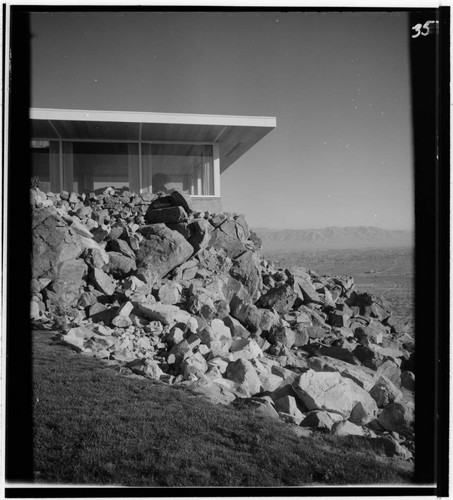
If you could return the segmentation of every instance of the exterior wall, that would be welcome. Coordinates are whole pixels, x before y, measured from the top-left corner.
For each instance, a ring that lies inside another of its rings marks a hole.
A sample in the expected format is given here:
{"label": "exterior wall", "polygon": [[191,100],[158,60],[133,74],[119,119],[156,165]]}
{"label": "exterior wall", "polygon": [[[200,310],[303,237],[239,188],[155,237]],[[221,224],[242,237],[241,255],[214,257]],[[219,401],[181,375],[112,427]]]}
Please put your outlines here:
{"label": "exterior wall", "polygon": [[193,210],[202,212],[207,211],[213,212],[215,213],[223,211],[221,197],[202,197],[196,196],[198,197],[191,197]]}

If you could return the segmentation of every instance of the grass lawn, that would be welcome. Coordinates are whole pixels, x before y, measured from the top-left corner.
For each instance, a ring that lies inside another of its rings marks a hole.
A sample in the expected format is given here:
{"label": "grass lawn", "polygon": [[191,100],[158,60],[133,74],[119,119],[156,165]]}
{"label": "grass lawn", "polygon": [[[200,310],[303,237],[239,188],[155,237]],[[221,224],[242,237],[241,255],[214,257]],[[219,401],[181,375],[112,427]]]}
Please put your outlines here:
{"label": "grass lawn", "polygon": [[411,465],[400,461],[378,457],[372,443],[362,438],[341,438],[321,434],[311,438],[297,437],[286,424],[254,414],[253,410],[214,406],[186,390],[139,378],[131,378],[99,360],[82,356],[51,341],[52,333],[36,331],[33,335],[34,467],[36,481],[40,483],[65,484],[143,486],[280,486],[368,484],[410,484],[412,476]]}

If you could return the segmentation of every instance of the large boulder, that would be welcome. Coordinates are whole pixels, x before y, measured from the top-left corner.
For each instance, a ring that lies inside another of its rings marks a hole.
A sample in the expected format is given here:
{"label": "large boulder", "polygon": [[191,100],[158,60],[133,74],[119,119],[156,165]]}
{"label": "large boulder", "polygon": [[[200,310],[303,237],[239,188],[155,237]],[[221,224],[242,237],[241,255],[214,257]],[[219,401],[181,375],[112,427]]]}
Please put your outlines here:
{"label": "large boulder", "polygon": [[357,366],[341,360],[320,355],[316,355],[309,358],[307,361],[309,368],[321,372],[338,372],[344,377],[352,380],[366,391],[370,391],[375,384],[379,376],[377,373],[372,370],[362,366]]}
{"label": "large boulder", "polygon": [[272,288],[267,292],[261,296],[257,304],[259,307],[266,308],[273,308],[280,314],[285,314],[290,311],[294,304],[297,298],[297,295],[289,284],[283,284]]}
{"label": "large boulder", "polygon": [[[135,259],[125,255],[122,253],[113,251],[108,253],[109,259],[108,269],[112,276],[118,279],[121,279],[129,275],[137,269],[136,266]],[[114,241],[120,241],[119,239]]]}
{"label": "large boulder", "polygon": [[45,278],[53,280],[57,275],[62,263],[66,261],[76,259],[83,251],[80,236],[74,233],[69,227],[58,215],[56,211],[53,207],[46,207],[33,210],[32,215],[32,278],[36,279]]}
{"label": "large boulder", "polygon": [[413,433],[414,417],[414,410],[413,405],[394,402],[384,407],[378,418],[379,423],[386,431],[394,431],[406,437],[412,437]]}
{"label": "large boulder", "polygon": [[361,425],[376,418],[377,408],[375,402],[368,393],[350,379],[343,378],[339,373],[333,372],[316,372],[311,369],[296,378],[293,384],[293,387],[298,397],[309,410],[323,410],[339,414],[347,420],[356,406],[360,403],[361,407],[354,419],[355,420],[361,420]]}
{"label": "large boulder", "polygon": [[257,300],[260,295],[263,286],[260,269],[260,259],[258,253],[251,251],[247,251],[232,261],[233,265],[230,271],[231,276],[233,277],[243,284],[251,296],[252,301]]}
{"label": "large boulder", "polygon": [[145,215],[147,222],[151,224],[162,223],[175,223],[184,222],[188,220],[188,216],[185,210],[181,206],[167,207],[169,208],[154,209],[150,206],[148,210]]}
{"label": "large boulder", "polygon": [[399,401],[402,397],[402,393],[386,376],[381,376],[376,383],[370,391],[369,390],[370,394],[376,402],[377,406],[381,409],[391,403]]}
{"label": "large boulder", "polygon": [[193,248],[179,232],[170,230],[164,224],[154,224],[146,227],[146,231],[142,231],[146,236],[140,243],[137,253],[137,266],[146,269],[149,273],[149,281],[154,282],[162,278],[175,268],[187,260],[193,254]]}
{"label": "large boulder", "polygon": [[234,362],[231,362],[228,366],[225,374],[226,378],[240,385],[249,396],[252,396],[260,392],[261,387],[261,383],[257,373],[250,361],[242,359],[239,359]]}
{"label": "large boulder", "polygon": [[71,259],[62,263],[57,276],[50,286],[55,295],[52,295],[52,301],[64,308],[76,306],[80,296],[82,288],[85,284],[85,278],[88,269],[86,264],[81,259]]}
{"label": "large boulder", "polygon": [[241,238],[243,234],[243,230],[237,222],[228,218],[215,228],[211,235],[208,245],[216,249],[223,249],[230,258],[236,258],[246,251],[246,248],[244,242]]}

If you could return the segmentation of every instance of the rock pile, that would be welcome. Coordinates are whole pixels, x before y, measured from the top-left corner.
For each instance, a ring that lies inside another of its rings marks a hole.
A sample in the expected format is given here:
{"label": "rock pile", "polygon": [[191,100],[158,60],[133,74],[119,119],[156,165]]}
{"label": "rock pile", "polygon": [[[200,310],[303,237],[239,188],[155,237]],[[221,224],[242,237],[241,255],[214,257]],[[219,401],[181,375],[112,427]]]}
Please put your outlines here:
{"label": "rock pile", "polygon": [[31,194],[33,213],[33,250],[31,316],[35,324],[59,328],[57,339],[83,354],[116,362],[137,375],[173,384],[183,384],[217,404],[247,404],[264,414],[307,429],[323,429],[338,435],[359,435],[381,440],[387,455],[411,459],[414,448],[413,422],[414,356],[413,339],[392,316],[387,304],[372,295],[355,290],[354,280],[347,276],[321,276],[305,268],[278,269],[261,257],[259,238],[250,230],[243,216],[230,213],[193,212],[189,196],[176,192],[166,195],[137,194],[108,188],[100,194],[44,193],[33,187]]}

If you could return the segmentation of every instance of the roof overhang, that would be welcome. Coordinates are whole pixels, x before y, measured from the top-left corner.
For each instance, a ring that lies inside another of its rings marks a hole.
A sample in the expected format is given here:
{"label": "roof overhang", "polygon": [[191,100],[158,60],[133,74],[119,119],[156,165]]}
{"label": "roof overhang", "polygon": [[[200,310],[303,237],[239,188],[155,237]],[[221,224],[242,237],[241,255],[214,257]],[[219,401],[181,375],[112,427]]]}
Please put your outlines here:
{"label": "roof overhang", "polygon": [[188,114],[133,112],[75,110],[30,108],[30,114],[32,139],[43,140],[104,141],[119,142],[144,142],[219,143],[219,151],[221,172],[226,169],[267,134],[276,127],[276,117],[268,117]]}

